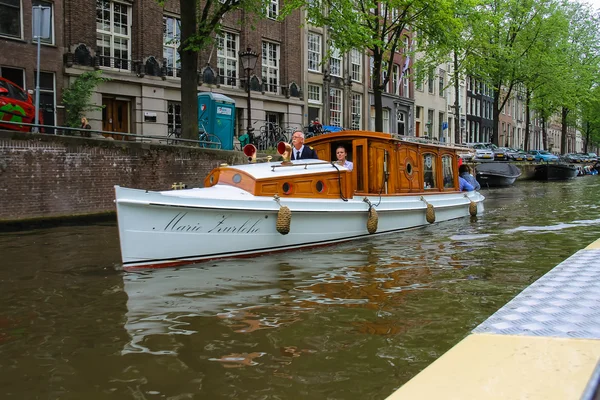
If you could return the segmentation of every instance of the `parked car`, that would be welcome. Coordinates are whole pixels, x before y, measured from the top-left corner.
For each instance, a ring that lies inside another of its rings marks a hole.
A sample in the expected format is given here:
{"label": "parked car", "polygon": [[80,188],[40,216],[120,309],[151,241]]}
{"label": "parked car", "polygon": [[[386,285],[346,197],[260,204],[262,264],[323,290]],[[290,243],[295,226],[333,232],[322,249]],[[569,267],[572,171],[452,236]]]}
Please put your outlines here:
{"label": "parked car", "polygon": [[518,161],[524,161],[525,159],[524,155],[520,153],[517,149],[505,147],[507,155],[507,156],[509,160]]}
{"label": "parked car", "polygon": [[545,150],[530,150],[528,153],[534,156],[536,162],[555,162],[559,160],[559,157]]}
{"label": "parked car", "polygon": [[579,154],[575,153],[570,153],[563,155],[563,158],[566,162],[571,163],[580,163],[581,161],[581,157]]}
{"label": "parked car", "polygon": [[[0,128],[11,130],[26,131],[32,131],[30,126],[2,123],[2,121],[20,122],[27,123],[35,123],[35,106],[30,95],[21,88],[12,82],[4,78],[0,77]],[[42,113],[40,109],[39,118],[39,123],[43,125]]]}
{"label": "parked car", "polygon": [[489,144],[488,147],[491,148],[494,153],[494,160],[500,161],[504,161],[509,159],[508,154],[508,149],[504,147],[499,147],[493,144]]}
{"label": "parked car", "polygon": [[592,152],[587,152],[589,153],[585,153],[589,156],[591,162],[595,162],[598,161],[598,157],[596,153]]}
{"label": "parked car", "polygon": [[494,152],[488,147],[488,143],[468,143],[467,146],[474,149],[476,154],[475,158],[479,160],[493,160],[494,158]]}

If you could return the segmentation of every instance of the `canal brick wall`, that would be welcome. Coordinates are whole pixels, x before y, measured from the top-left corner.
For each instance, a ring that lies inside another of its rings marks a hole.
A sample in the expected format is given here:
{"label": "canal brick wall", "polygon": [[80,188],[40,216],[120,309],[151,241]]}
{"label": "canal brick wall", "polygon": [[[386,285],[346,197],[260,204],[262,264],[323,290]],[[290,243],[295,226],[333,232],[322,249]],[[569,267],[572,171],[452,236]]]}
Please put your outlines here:
{"label": "canal brick wall", "polygon": [[172,146],[156,143],[118,141],[101,138],[89,138],[25,133],[0,130],[0,223],[31,220],[93,215],[114,212],[114,185],[151,190],[169,190],[174,182],[181,182],[190,187],[202,187],[204,178],[210,170],[222,163],[238,163],[246,160],[241,152],[204,149],[185,146]]}

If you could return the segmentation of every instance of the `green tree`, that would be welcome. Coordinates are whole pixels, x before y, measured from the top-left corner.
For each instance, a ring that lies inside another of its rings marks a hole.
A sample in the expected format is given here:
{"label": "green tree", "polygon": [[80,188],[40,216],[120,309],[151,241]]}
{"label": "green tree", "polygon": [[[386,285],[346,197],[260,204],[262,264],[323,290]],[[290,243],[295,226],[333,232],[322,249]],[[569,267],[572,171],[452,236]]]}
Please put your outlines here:
{"label": "green tree", "polygon": [[506,103],[517,86],[525,81],[527,69],[523,61],[538,39],[537,33],[541,30],[545,20],[551,12],[551,0],[485,0],[472,17],[470,34],[473,38],[473,49],[468,55],[468,62],[467,69],[470,74],[484,80],[494,88],[493,111],[493,128],[492,143],[499,145],[499,116]]}
{"label": "green tree", "polygon": [[[268,3],[264,0],[180,0],[181,28],[180,45],[178,49],[181,62],[181,96],[182,138],[194,140],[198,139],[198,124],[197,117],[198,101],[197,97],[198,85],[198,52],[213,43],[215,35],[221,32],[223,17],[228,13],[235,10],[245,10],[244,15],[248,20],[243,21],[244,25],[250,23],[256,18],[263,16]],[[164,5],[165,0],[159,0],[159,4]]]}
{"label": "green tree", "polygon": [[101,83],[110,80],[101,76],[102,71],[98,70],[84,73],[77,77],[73,83],[67,88],[63,90],[63,102],[66,112],[66,126],[73,127],[79,127],[81,118],[86,111],[97,110],[102,109],[102,105],[97,105],[89,102],[96,87]]}
{"label": "green tree", "polygon": [[453,16],[451,0],[332,0],[325,2],[306,0],[290,0],[285,9],[289,11],[298,8],[306,9],[311,25],[328,28],[332,46],[344,53],[354,49],[369,52],[372,58],[372,66],[371,86],[374,96],[375,120],[375,131],[383,131],[382,94],[392,75],[395,55],[402,52],[407,59],[413,49],[403,47],[404,37],[410,37],[410,31],[419,32],[422,43],[429,42],[428,55],[433,60],[438,53],[433,43],[444,42],[437,39],[439,35],[445,33],[447,28],[455,24]]}

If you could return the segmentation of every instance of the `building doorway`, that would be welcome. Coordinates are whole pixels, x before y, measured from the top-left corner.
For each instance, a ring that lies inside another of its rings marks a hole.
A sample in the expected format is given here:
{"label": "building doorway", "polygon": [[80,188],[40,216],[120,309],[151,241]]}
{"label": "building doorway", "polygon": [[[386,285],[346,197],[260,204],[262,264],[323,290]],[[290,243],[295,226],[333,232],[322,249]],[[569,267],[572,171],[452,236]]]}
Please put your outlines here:
{"label": "building doorway", "polygon": [[[129,114],[130,116],[130,101],[128,100],[112,98],[107,98],[103,97],[102,102],[103,106],[102,115],[102,130],[106,132],[115,132],[130,133]],[[113,134],[105,134],[105,136],[112,137],[117,140],[135,140],[135,137]]]}

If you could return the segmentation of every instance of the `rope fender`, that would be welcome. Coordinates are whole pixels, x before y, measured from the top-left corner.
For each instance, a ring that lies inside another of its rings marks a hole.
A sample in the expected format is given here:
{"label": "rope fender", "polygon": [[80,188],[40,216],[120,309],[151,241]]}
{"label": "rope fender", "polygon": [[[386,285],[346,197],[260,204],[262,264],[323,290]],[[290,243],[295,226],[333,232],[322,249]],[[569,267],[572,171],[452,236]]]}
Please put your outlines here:
{"label": "rope fender", "polygon": [[370,235],[376,233],[378,226],[378,216],[376,211],[370,200],[366,197],[362,200],[368,204],[369,204],[368,214],[367,225],[367,229]]}
{"label": "rope fender", "polygon": [[424,202],[425,202],[427,206],[426,213],[426,218],[427,222],[431,224],[435,222],[435,210],[432,204],[428,203],[426,199],[422,196],[419,198]]}
{"label": "rope fender", "polygon": [[474,201],[468,198],[467,194],[465,194],[465,198],[466,198],[470,201],[469,208],[469,212],[470,216],[475,217],[477,214],[477,203]]}
{"label": "rope fender", "polygon": [[276,229],[280,234],[285,235],[290,232],[290,227],[292,214],[290,209],[286,206],[280,204],[280,199],[278,195],[274,195],[274,200],[278,203],[280,207],[277,218],[276,225]]}

